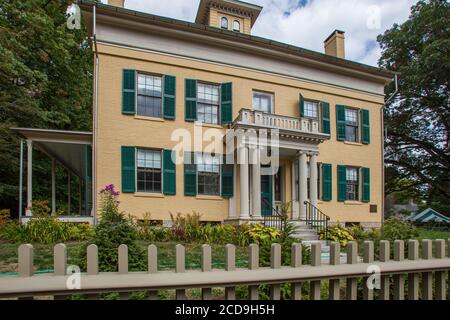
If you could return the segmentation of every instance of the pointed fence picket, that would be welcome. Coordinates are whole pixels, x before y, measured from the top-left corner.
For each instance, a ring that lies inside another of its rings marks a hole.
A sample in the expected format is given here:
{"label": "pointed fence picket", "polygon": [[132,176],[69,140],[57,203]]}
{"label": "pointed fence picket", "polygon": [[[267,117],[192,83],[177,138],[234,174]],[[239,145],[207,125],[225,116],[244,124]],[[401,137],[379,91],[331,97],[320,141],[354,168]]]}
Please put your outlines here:
{"label": "pointed fence picket", "polygon": [[[328,299],[333,300],[341,299],[341,290],[345,288],[345,298],[351,300],[359,299],[372,300],[375,292],[378,298],[384,300],[393,299],[400,300],[405,299],[405,287],[409,288],[407,298],[411,300],[428,299],[446,300],[449,296],[448,277],[450,270],[450,250],[445,250],[450,244],[450,240],[422,240],[419,247],[418,240],[408,240],[407,245],[408,256],[405,260],[405,242],[399,239],[393,243],[394,257],[390,257],[390,243],[382,240],[379,245],[379,261],[374,260],[374,243],[368,240],[363,243],[363,260],[359,262],[357,242],[350,242],[347,246],[347,263],[340,263],[340,247],[338,243],[330,243],[330,261],[321,261],[321,243],[312,243],[309,264],[302,264],[302,244],[292,244],[290,266],[283,266],[282,261],[282,250],[280,244],[271,244],[270,267],[260,267],[259,246],[252,243],[248,248],[248,265],[246,269],[236,267],[236,247],[230,244],[225,246],[225,269],[212,269],[212,250],[210,245],[202,245],[201,270],[186,270],[185,246],[179,244],[175,246],[175,271],[158,271],[158,251],[155,245],[148,246],[148,272],[129,271],[128,246],[119,245],[117,272],[99,272],[98,246],[92,245],[87,246],[87,272],[76,275],[67,271],[67,247],[63,244],[57,244],[54,248],[54,274],[33,275],[33,246],[29,244],[20,245],[18,252],[18,274],[0,278],[0,298],[8,298],[31,299],[35,296],[52,296],[56,299],[66,299],[75,294],[83,294],[89,300],[99,299],[99,294],[117,292],[120,299],[128,299],[130,292],[143,291],[148,292],[148,299],[158,299],[159,290],[175,290],[175,299],[182,300],[187,299],[186,290],[197,288],[201,289],[201,299],[208,300],[214,298],[212,288],[224,288],[224,298],[228,300],[236,300],[236,287],[248,288],[248,300],[258,300],[263,290],[259,285],[268,285],[270,298],[276,300],[284,298],[281,288],[286,283],[290,284],[291,299],[297,300],[302,299],[302,283],[309,283],[309,298],[315,300],[322,299],[321,284],[328,284]],[[81,287],[73,289],[67,286],[73,276],[79,276]],[[372,277],[379,277],[380,288],[373,288],[366,285]],[[372,270],[375,265],[380,274],[372,274]],[[362,279],[362,288],[358,287],[358,279]],[[347,284],[341,289],[342,279]]]}

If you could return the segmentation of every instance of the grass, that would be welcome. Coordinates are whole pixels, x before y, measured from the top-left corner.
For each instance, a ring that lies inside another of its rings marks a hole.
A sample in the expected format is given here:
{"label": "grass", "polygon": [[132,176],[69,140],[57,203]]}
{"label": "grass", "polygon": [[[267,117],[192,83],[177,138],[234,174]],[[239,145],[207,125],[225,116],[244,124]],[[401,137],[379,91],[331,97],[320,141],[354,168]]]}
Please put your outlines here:
{"label": "grass", "polygon": [[421,227],[418,228],[419,234],[419,239],[443,239],[445,240],[450,239],[450,230],[434,230]]}

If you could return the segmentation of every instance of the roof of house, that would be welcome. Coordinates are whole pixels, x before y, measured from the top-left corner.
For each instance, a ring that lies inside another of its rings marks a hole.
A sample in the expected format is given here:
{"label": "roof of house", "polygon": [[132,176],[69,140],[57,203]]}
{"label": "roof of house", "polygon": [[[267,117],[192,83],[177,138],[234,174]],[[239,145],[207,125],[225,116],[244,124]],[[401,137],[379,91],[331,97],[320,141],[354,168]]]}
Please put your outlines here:
{"label": "roof of house", "polygon": [[228,7],[233,8],[240,11],[243,11],[251,17],[251,26],[253,26],[257,19],[263,7],[242,1],[236,0],[201,0],[199,4],[199,8],[196,16],[195,23],[200,24],[206,24],[207,19],[208,15],[208,7],[215,4],[218,5],[224,4]]}
{"label": "roof of house", "polygon": [[[219,36],[223,39],[235,42],[238,44],[246,44],[273,50],[304,58],[313,60],[333,66],[364,73],[369,74],[386,79],[385,82],[390,82],[396,73],[386,69],[372,66],[341,58],[336,57],[315,51],[295,46],[269,39],[242,33],[213,27],[207,25],[180,20],[137,11],[105,4],[97,3],[97,14],[103,14],[121,18],[125,20],[140,21],[141,23],[152,24],[169,28],[215,37]],[[91,0],[79,0],[80,7],[85,11],[91,11],[95,3]]]}

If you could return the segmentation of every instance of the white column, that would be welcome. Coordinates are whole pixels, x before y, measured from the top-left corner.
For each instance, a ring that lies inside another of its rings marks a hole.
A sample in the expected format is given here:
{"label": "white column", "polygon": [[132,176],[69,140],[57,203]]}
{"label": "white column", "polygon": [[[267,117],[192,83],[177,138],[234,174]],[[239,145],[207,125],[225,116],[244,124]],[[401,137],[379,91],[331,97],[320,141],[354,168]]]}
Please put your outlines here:
{"label": "white column", "polygon": [[55,214],[56,212],[56,185],[55,172],[56,166],[55,159],[52,159],[51,176],[51,183],[52,201],[52,214]]}
{"label": "white column", "polygon": [[307,156],[306,152],[302,151],[300,151],[299,164],[299,184],[300,188],[299,192],[300,196],[299,198],[300,218],[302,219],[306,218],[306,207],[304,203],[307,199]]}
{"label": "white column", "polygon": [[22,138],[20,141],[20,154],[19,179],[19,209],[18,214],[19,218],[19,222],[21,222],[21,220],[23,213],[23,156],[24,158],[23,151],[24,141]]}
{"label": "white column", "polygon": [[292,191],[291,195],[292,201],[292,219],[295,220],[299,218],[299,214],[298,201],[296,193],[296,179],[295,172],[296,174],[295,164],[295,160],[292,161],[291,170],[291,187]]}
{"label": "white column", "polygon": [[249,218],[249,166],[248,147],[240,147],[239,153],[240,151],[240,218],[247,219]]}
{"label": "white column", "polygon": [[253,218],[261,218],[261,174],[260,155],[260,151],[257,147],[252,150],[252,200]]}
{"label": "white column", "polygon": [[317,208],[318,202],[318,193],[317,184],[318,180],[317,161],[317,153],[312,153],[310,159],[310,200],[311,204]]}
{"label": "white column", "polygon": [[31,212],[32,204],[32,156],[33,152],[32,145],[32,140],[27,139],[27,144],[27,201],[26,216],[32,216],[32,210]]}
{"label": "white column", "polygon": [[236,213],[237,201],[237,195],[236,197],[237,189],[237,182],[236,184],[237,178],[237,166],[235,163],[233,166],[233,198],[232,196],[229,200],[229,213],[228,218],[231,219],[236,219],[237,215]]}

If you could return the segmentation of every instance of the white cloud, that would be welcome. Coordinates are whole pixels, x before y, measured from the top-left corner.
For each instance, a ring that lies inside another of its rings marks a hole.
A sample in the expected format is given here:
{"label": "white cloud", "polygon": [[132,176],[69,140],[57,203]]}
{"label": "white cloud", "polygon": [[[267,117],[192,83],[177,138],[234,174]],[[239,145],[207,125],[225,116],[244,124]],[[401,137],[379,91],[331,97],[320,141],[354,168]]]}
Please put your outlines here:
{"label": "white cloud", "polygon": [[[246,0],[264,7],[264,8],[253,29],[251,34],[317,51],[323,52],[323,41],[334,29],[345,30],[346,42],[346,58],[359,62],[376,66],[380,51],[376,39],[377,35],[382,33],[396,23],[402,23],[408,18],[411,6],[418,0],[280,0]],[[131,9],[188,21],[194,21],[198,6],[200,0],[125,0],[125,7]]]}

